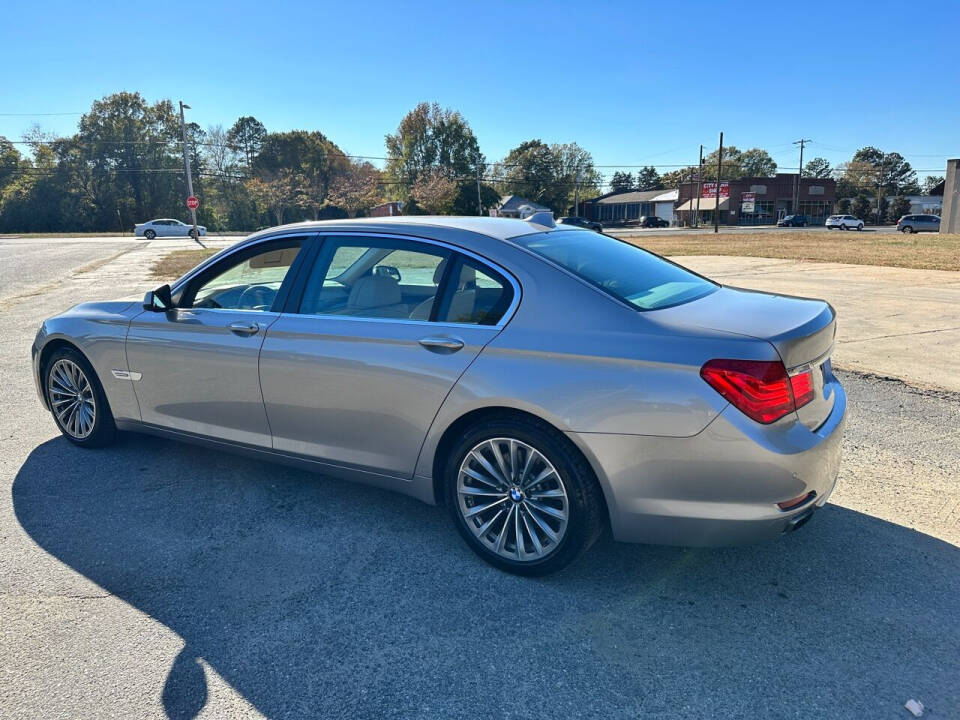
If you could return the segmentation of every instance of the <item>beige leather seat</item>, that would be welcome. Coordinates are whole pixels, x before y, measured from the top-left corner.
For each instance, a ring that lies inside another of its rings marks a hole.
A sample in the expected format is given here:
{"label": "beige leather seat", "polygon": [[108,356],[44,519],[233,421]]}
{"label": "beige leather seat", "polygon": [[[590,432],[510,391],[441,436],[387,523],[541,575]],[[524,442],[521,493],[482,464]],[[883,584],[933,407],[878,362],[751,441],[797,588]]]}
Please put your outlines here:
{"label": "beige leather seat", "polygon": [[[451,322],[470,322],[475,309],[476,301],[476,272],[473,268],[462,264],[457,290],[452,297],[447,320]],[[418,304],[409,315],[410,319],[428,321],[433,304],[435,298],[431,297]],[[443,260],[438,265],[434,273],[433,280],[435,284],[439,285],[445,271],[448,260]]]}
{"label": "beige leather seat", "polygon": [[359,316],[399,318],[407,316],[408,306],[402,302],[402,296],[399,282],[391,276],[375,274],[358,278],[351,288],[347,304],[346,314]]}

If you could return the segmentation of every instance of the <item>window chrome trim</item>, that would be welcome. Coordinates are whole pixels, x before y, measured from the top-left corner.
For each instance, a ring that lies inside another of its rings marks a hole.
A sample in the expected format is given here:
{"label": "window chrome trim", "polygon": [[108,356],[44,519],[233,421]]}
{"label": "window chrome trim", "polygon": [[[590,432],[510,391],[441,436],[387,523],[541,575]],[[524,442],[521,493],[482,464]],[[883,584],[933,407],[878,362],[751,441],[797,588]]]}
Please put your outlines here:
{"label": "window chrome trim", "polygon": [[480,328],[502,329],[512,318],[520,302],[522,293],[521,285],[512,274],[497,263],[479,254],[460,246],[416,235],[406,235],[373,231],[355,231],[338,230],[327,232],[316,233],[321,244],[328,238],[348,237],[353,238],[380,238],[390,240],[402,240],[422,243],[435,246],[469,257],[482,264],[488,266],[497,272],[509,282],[513,290],[513,296],[510,304],[496,325],[484,325],[476,323],[453,323],[449,322],[413,320],[408,318],[373,318],[328,314],[296,313],[282,313],[286,316],[349,320],[365,322],[384,322],[413,324],[431,327]]}

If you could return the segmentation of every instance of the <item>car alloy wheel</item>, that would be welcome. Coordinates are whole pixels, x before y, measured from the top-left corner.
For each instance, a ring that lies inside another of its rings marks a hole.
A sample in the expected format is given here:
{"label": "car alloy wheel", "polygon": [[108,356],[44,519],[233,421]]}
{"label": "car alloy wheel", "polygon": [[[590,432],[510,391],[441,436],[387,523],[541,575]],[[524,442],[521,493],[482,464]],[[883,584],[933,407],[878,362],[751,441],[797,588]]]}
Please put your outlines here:
{"label": "car alloy wheel", "polygon": [[151,230],[147,230],[146,232],[145,230],[144,237],[149,240],[155,239],[156,235],[155,231]]}
{"label": "car alloy wheel", "polygon": [[50,404],[60,426],[69,436],[78,440],[82,440],[90,436],[94,429],[97,417],[97,403],[94,389],[83,370],[75,363],[68,359],[59,359],[51,367],[47,376],[47,387]]}
{"label": "car alloy wheel", "polygon": [[541,560],[551,554],[560,546],[567,529],[569,517],[569,502],[564,482],[552,463],[537,449],[516,438],[498,437],[481,441],[465,455],[458,472],[456,491],[460,513],[467,526],[481,543],[497,555],[515,562],[529,562]]}

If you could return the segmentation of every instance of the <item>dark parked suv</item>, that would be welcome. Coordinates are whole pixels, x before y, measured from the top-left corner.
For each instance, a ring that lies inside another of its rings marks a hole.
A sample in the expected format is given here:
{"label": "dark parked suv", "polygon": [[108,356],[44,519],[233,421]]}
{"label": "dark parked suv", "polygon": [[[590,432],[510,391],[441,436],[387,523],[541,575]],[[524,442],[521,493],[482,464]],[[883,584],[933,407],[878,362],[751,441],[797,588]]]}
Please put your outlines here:
{"label": "dark parked suv", "polygon": [[603,230],[601,223],[577,216],[561,217],[559,223],[566,224],[593,230],[599,232]]}
{"label": "dark parked suv", "polygon": [[670,223],[668,221],[656,216],[645,216],[640,219],[639,226],[643,228],[650,228],[669,227]]}
{"label": "dark parked suv", "polygon": [[803,227],[807,225],[808,221],[805,215],[787,215],[777,223],[777,227]]}
{"label": "dark parked suv", "polygon": [[921,214],[919,215],[905,215],[900,218],[897,224],[897,230],[906,233],[931,232],[939,232],[941,219],[939,216],[930,214]]}

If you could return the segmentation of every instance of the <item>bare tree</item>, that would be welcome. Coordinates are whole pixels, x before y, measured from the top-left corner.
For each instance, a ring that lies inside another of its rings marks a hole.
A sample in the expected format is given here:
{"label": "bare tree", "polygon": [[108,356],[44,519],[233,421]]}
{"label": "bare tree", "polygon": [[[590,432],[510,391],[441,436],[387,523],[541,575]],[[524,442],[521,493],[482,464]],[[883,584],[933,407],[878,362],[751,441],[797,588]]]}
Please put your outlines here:
{"label": "bare tree", "polygon": [[234,163],[236,154],[227,138],[227,132],[220,124],[213,126],[209,126],[207,130],[204,148],[208,165],[221,179],[228,174],[231,167]]}

